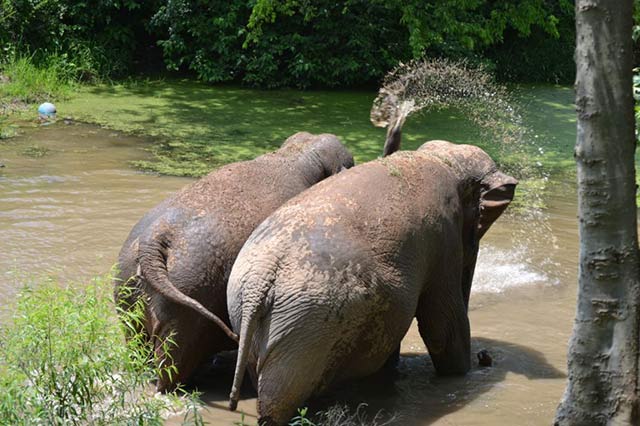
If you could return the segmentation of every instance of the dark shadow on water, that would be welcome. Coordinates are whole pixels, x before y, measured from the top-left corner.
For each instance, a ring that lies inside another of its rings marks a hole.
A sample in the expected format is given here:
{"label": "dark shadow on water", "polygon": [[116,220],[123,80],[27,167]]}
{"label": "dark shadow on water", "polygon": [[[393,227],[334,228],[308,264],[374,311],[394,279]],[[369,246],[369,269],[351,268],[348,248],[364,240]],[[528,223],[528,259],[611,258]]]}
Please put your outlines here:
{"label": "dark shadow on water", "polygon": [[[201,401],[207,406],[225,410],[228,410],[228,397],[232,385],[237,355],[237,351],[227,351],[218,355],[197,370],[190,381],[185,387],[188,391],[196,390],[203,393],[200,397]],[[252,385],[247,373],[242,386],[240,394],[242,399],[249,399],[257,397],[257,393]],[[252,417],[251,415],[246,414],[247,416]]]}
{"label": "dark shadow on water", "polygon": [[[378,372],[373,376],[351,383],[345,383],[330,394],[316,399],[310,406],[314,411],[325,410],[337,402],[347,405],[353,413],[360,403],[367,403],[366,414],[370,420],[382,409],[384,418],[396,417],[392,424],[412,425],[417,424],[424,425],[429,424],[450,413],[455,412],[490,390],[496,385],[503,381],[509,372],[526,376],[529,380],[564,378],[564,374],[549,364],[542,353],[527,347],[507,342],[484,338],[473,338],[472,343],[472,369],[467,375],[459,377],[438,377],[428,355],[423,353],[402,353],[397,369]],[[493,359],[493,367],[479,367],[475,354],[482,349],[487,349]]]}
{"label": "dark shadow on water", "polygon": [[[371,420],[380,412],[378,420],[384,421],[393,418],[390,424],[419,425],[431,424],[441,418],[462,408],[489,391],[504,380],[508,373],[523,375],[531,380],[564,378],[565,374],[549,364],[543,354],[533,349],[508,342],[484,338],[472,338],[472,369],[467,375],[459,377],[437,377],[428,355],[423,353],[402,353],[397,369],[383,370],[370,377],[341,384],[328,393],[309,401],[308,405],[312,413],[325,410],[337,404],[346,405],[352,415],[363,402],[367,405],[359,410]],[[234,360],[230,358],[217,366],[200,372],[194,384],[203,394],[201,398],[206,405],[226,409],[227,398],[233,377]],[[493,367],[479,367],[474,355],[482,349],[487,349],[493,359]],[[243,398],[256,398],[256,393],[246,379],[241,393]]]}

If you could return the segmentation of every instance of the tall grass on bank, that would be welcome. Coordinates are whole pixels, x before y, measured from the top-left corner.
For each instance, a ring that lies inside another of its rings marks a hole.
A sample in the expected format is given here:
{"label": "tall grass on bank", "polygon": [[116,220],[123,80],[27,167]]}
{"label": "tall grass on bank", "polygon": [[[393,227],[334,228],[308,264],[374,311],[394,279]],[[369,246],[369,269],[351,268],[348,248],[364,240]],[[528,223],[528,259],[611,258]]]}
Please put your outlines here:
{"label": "tall grass on bank", "polygon": [[[143,308],[141,304],[128,313],[122,311],[123,323],[116,318],[110,277],[95,278],[89,285],[63,287],[52,281],[45,282],[34,288],[26,287],[18,294],[11,317],[0,329],[0,424],[23,425],[65,425],[69,424],[110,425],[162,425],[164,416],[180,411],[185,411],[184,422],[190,424],[203,424],[198,412],[199,404],[194,396],[181,391],[182,397],[177,394],[157,395],[152,391],[149,382],[158,375],[153,358],[153,352],[140,333],[135,332],[142,318]],[[130,337],[127,342],[124,337],[125,333]]]}
{"label": "tall grass on bank", "polygon": [[33,56],[17,56],[0,63],[0,103],[3,109],[7,110],[16,105],[58,100],[68,98],[71,93],[77,85],[74,66],[62,57],[55,55],[51,55],[36,63]]}

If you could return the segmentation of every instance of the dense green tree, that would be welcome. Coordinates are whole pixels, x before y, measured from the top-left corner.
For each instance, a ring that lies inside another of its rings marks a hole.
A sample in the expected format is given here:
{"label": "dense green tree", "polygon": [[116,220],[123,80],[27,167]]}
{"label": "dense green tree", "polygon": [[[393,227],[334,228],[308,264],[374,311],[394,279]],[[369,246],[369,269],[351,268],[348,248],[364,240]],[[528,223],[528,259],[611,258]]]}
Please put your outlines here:
{"label": "dense green tree", "polygon": [[115,76],[124,75],[143,65],[156,70],[167,68],[193,73],[203,80],[211,82],[234,81],[261,87],[290,86],[300,87],[377,85],[382,76],[399,62],[426,55],[431,57],[466,58],[492,66],[497,64],[501,76],[518,79],[553,80],[570,78],[573,32],[572,0],[344,0],[340,2],[297,0],[97,0],[92,2],[64,0],[0,0],[0,47],[4,53],[0,60],[36,52],[36,58],[60,57],[85,77],[95,74]]}
{"label": "dense green tree", "polygon": [[[574,37],[573,2],[569,0],[521,0],[517,1],[467,0],[446,1],[442,0],[374,0],[370,1],[348,0],[335,7],[329,2],[307,2],[295,0],[257,0],[248,23],[247,45],[258,44],[265,38],[291,29],[292,22],[312,30],[329,18],[346,39],[367,40],[369,34],[353,23],[353,16],[362,17],[362,22],[374,27],[382,35],[372,43],[358,43],[363,47],[371,47],[370,56],[376,58],[382,56],[391,57],[391,63],[425,55],[454,58],[464,57],[494,65],[493,59],[500,58],[504,67],[503,76],[538,80],[566,80],[571,78],[573,69],[572,53]],[[523,60],[528,71],[536,73],[529,78],[525,71],[515,72],[510,56]],[[528,39],[534,34],[536,45],[532,55],[526,55],[527,44],[517,42]],[[374,69],[370,75],[362,74],[359,78],[369,81],[379,79],[383,72]],[[342,59],[360,60],[358,52],[343,52]],[[329,35],[315,37],[322,43]],[[502,55],[493,53],[497,49]],[[333,10],[339,13],[326,13]]]}
{"label": "dense green tree", "polygon": [[158,1],[118,0],[75,1],[64,0],[0,0],[0,61],[9,60],[16,55],[34,55],[35,62],[44,61],[53,56],[60,60],[66,61],[68,66],[76,69],[80,77],[90,78],[95,75],[110,76],[123,75],[131,70],[136,61],[144,60],[141,53],[148,50],[149,44],[155,45],[155,41],[150,38],[146,25],[151,15],[158,7]]}

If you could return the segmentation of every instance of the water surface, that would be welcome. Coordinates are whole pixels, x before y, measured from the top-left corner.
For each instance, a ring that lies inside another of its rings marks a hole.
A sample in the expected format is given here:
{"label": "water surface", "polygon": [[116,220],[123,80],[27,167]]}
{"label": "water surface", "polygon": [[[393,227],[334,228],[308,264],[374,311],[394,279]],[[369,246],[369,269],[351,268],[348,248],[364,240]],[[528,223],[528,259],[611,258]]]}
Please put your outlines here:
{"label": "water surface", "polygon": [[140,173],[128,166],[129,161],[149,157],[144,149],[149,145],[143,139],[131,137],[83,124],[70,125],[58,124],[37,129],[25,129],[22,136],[0,142],[0,162],[5,165],[0,171],[0,301],[7,302],[26,281],[36,280],[43,276],[78,282],[108,271],[115,262],[119,248],[135,222],[151,207],[190,181],[184,178],[162,177]]}
{"label": "water surface", "polygon": [[[483,240],[470,304],[473,350],[487,349],[495,361],[492,368],[474,367],[469,375],[459,378],[437,378],[414,324],[402,343],[402,358],[397,371],[344,385],[325,396],[310,402],[311,408],[322,409],[337,401],[349,404],[353,410],[363,401],[370,416],[381,410],[396,417],[396,425],[549,425],[564,388],[566,369],[566,347],[573,319],[578,248],[576,221],[575,189],[570,176],[563,173],[551,176],[542,211],[503,215]],[[0,183],[0,305],[9,305],[21,285],[37,276],[51,276],[64,281],[80,282],[108,271],[115,261],[119,248],[133,225],[149,209],[191,180],[143,174],[130,168],[129,161],[148,159],[148,142],[88,125],[60,125],[25,130],[22,136],[0,143]],[[564,161],[574,136],[565,89],[529,90],[527,115],[543,149]],[[241,415],[226,410],[232,371],[229,367],[209,372],[198,381],[207,408],[203,416],[211,425],[232,425]],[[248,424],[254,423],[255,401],[248,390],[239,406]],[[455,128],[455,120],[441,113],[431,129]]]}

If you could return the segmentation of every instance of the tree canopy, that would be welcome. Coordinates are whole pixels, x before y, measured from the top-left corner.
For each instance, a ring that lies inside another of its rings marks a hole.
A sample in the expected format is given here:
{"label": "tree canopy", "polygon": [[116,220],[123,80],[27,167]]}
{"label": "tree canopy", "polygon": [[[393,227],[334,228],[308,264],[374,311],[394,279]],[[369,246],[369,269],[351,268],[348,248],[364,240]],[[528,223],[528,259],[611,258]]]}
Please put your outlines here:
{"label": "tree canopy", "polygon": [[18,54],[33,54],[44,59],[54,54],[85,76],[97,75],[122,76],[139,69],[150,70],[169,69],[194,73],[200,79],[211,82],[235,81],[255,86],[335,87],[374,84],[399,62],[423,56],[454,58],[465,57],[493,68],[506,80],[569,81],[573,76],[572,51],[574,35],[573,1],[569,0],[408,0],[345,0],[341,2],[294,0],[150,0],[98,0],[90,3],[65,0],[0,0],[0,44],[5,58]]}

